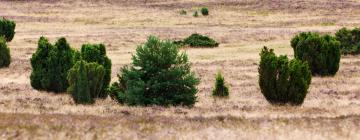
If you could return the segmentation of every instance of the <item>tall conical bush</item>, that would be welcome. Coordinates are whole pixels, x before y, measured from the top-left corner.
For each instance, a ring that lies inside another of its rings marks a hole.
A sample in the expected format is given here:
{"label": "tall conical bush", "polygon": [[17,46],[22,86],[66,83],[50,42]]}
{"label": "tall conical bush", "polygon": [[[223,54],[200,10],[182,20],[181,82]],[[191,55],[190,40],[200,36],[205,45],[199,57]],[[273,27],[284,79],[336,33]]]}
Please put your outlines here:
{"label": "tall conical bush", "polygon": [[13,41],[12,40],[15,34],[15,30],[16,24],[14,21],[3,18],[1,19],[0,20],[0,36],[4,36],[7,42]]}
{"label": "tall conical bush", "polygon": [[225,97],[229,96],[229,89],[227,85],[225,85],[225,80],[221,73],[222,72],[218,72],[215,79],[216,79],[215,84],[215,88],[213,90],[213,94],[211,95],[221,97]]}
{"label": "tall conical bush", "polygon": [[265,46],[260,53],[261,58],[259,68],[259,85],[262,93],[266,99],[268,101],[272,104],[278,104],[282,105],[285,104],[300,105],[304,102],[309,86],[311,82],[311,72],[307,63],[297,59],[288,60],[287,56],[276,56],[271,48],[270,50]]}
{"label": "tall conical bush", "polygon": [[11,58],[10,53],[10,49],[7,47],[6,40],[3,36],[0,36],[0,68],[7,67],[10,65]]}

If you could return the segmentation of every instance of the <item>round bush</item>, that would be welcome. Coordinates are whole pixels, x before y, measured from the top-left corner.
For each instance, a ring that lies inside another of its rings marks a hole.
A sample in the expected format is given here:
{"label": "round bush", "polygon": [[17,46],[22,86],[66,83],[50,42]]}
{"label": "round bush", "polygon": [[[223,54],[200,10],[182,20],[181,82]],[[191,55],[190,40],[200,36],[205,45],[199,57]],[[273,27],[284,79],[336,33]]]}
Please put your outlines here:
{"label": "round bush", "polygon": [[0,68],[7,67],[10,65],[11,58],[10,53],[10,51],[8,47],[7,48],[6,39],[4,37],[0,36]]}
{"label": "round bush", "polygon": [[178,106],[176,105],[192,106],[196,101],[196,96],[197,90],[196,86],[199,82],[199,79],[195,77],[194,73],[191,70],[187,55],[184,53],[179,53],[179,47],[170,41],[161,41],[156,37],[150,36],[147,42],[136,49],[136,53],[131,60],[133,60],[132,65],[123,67],[120,74],[118,76],[120,80],[111,86],[110,91],[112,98],[116,99],[119,103],[131,105],[138,105],[145,106],[152,105],[171,106],[169,105]]}
{"label": "round bush", "polygon": [[272,49],[270,51],[268,48],[264,47],[260,53],[261,59],[259,67],[259,83],[262,94],[265,96],[266,100],[273,104],[277,104],[281,105],[285,104],[300,105],[302,104],[305,98],[308,91],[309,85],[311,82],[311,72],[307,63],[299,60],[298,59],[288,60],[287,56],[281,56],[277,57],[274,53]]}
{"label": "round bush", "polygon": [[101,94],[102,90],[103,82],[105,71],[104,67],[103,66],[98,64],[99,63],[88,63],[82,60],[80,60],[70,69],[67,77],[69,85],[68,91],[72,96],[75,103],[80,104],[90,104],[94,103],[96,97],[97,98]]}
{"label": "round bush", "polygon": [[13,38],[15,34],[15,31],[16,23],[13,21],[3,18],[4,19],[0,19],[0,36],[4,36],[7,42],[10,42]]}
{"label": "round bush", "polygon": [[76,62],[75,57],[75,50],[71,49],[65,38],[61,38],[57,41],[55,45],[50,44],[46,38],[41,37],[38,42],[38,47],[36,51],[32,56],[31,60],[32,72],[30,78],[31,84],[33,88],[40,90],[52,91],[57,93],[66,91],[67,87],[68,87],[68,83],[66,78],[68,74],[68,70],[73,66],[74,62]]}
{"label": "round bush", "polygon": [[294,57],[303,61],[307,61],[311,69],[313,75],[319,75],[323,76],[334,75],[336,74],[339,68],[340,58],[341,54],[340,53],[340,42],[335,39],[335,38],[328,35],[321,36],[317,33],[308,32],[306,33],[301,33],[295,36],[291,41],[291,45],[294,51]]}
{"label": "round bush", "polygon": [[343,28],[338,31],[337,31],[335,35],[337,40],[340,41],[341,45],[340,46],[342,55],[343,54],[360,54],[360,28],[356,28],[352,30],[345,28]]}
{"label": "round bush", "polygon": [[106,50],[104,45],[102,44],[83,44],[81,48],[81,58],[87,62],[95,62],[103,66],[105,70],[105,73],[102,87],[101,91],[98,96],[100,98],[105,98],[107,97],[107,93],[106,90],[109,86],[111,79],[111,61],[106,55]]}
{"label": "round bush", "polygon": [[209,15],[209,11],[207,7],[203,7],[202,9],[201,7],[201,11],[202,15],[206,16]]}
{"label": "round bush", "polygon": [[192,47],[218,47],[219,43],[215,41],[215,40],[208,37],[209,36],[201,35],[196,33],[194,34],[193,34],[187,38],[185,39],[184,40],[182,43],[189,45]]}

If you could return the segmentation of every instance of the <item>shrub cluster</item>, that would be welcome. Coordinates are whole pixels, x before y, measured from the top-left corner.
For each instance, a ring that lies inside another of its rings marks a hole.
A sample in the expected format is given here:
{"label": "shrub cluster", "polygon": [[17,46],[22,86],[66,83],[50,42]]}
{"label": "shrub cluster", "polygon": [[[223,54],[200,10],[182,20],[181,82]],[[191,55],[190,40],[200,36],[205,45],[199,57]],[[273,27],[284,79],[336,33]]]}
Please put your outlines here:
{"label": "shrub cluster", "polygon": [[190,36],[186,38],[182,41],[176,43],[182,43],[182,45],[188,45],[192,47],[218,47],[219,43],[215,41],[215,40],[208,37],[209,36],[202,35],[195,33]]}
{"label": "shrub cluster", "polygon": [[38,42],[38,47],[36,52],[32,56],[31,60],[32,72],[30,78],[32,87],[39,90],[44,90],[56,92],[63,92],[67,90],[68,84],[66,77],[67,77],[68,71],[73,65],[75,61],[74,57],[76,52],[75,50],[71,49],[70,45],[67,42],[65,38],[61,38],[53,45],[49,43],[45,37],[41,37]]}
{"label": "shrub cluster", "polygon": [[104,45],[102,44],[83,44],[81,48],[81,59],[86,61],[87,62],[94,62],[103,66],[104,70],[105,70],[104,77],[101,88],[100,93],[94,98],[106,98],[107,96],[106,90],[109,86],[111,78],[111,61],[106,55],[106,50]]}
{"label": "shrub cluster", "polygon": [[0,19],[0,36],[4,36],[7,42],[10,42],[13,38],[15,34],[15,31],[16,23],[13,21],[3,18],[4,19]]}
{"label": "shrub cluster", "polygon": [[268,101],[272,104],[287,104],[298,105],[302,104],[306,95],[308,91],[309,85],[311,82],[311,73],[307,62],[302,62],[301,60],[295,59],[289,61],[287,56],[281,56],[277,57],[274,53],[272,49],[269,50],[268,48],[264,47],[260,53],[261,59],[258,71],[259,71],[259,83],[262,93]]}
{"label": "shrub cluster", "polygon": [[294,51],[295,58],[303,61],[307,61],[311,69],[313,75],[319,75],[324,76],[331,75],[335,75],[339,68],[340,56],[341,56],[340,51],[340,42],[333,37],[329,35],[320,36],[318,33],[307,32],[307,33],[303,32],[295,36],[291,41],[291,45]]}
{"label": "shrub cluster", "polygon": [[201,7],[201,12],[203,16],[205,16],[209,15],[209,11],[207,7],[203,7],[202,9]]}
{"label": "shrub cluster", "polygon": [[104,80],[105,70],[103,66],[99,64],[94,62],[90,63],[88,63],[82,60],[78,61],[77,61],[75,65],[69,70],[69,73],[67,78],[70,86],[69,85],[68,91],[72,96],[75,103],[80,104],[91,104],[95,102],[95,98],[99,97],[102,93]]}
{"label": "shrub cluster", "polygon": [[218,72],[218,74],[216,76],[215,88],[213,90],[213,94],[211,95],[221,97],[225,97],[229,96],[229,90],[228,86],[225,85],[225,81],[223,76],[222,76],[221,72]]}
{"label": "shrub cluster", "polygon": [[352,30],[345,28],[343,28],[338,31],[337,31],[335,35],[337,40],[340,41],[341,45],[340,46],[342,54],[360,54],[360,28],[356,28]]}
{"label": "shrub cluster", "polygon": [[0,36],[0,68],[7,67],[10,65],[11,58],[10,55],[10,51],[8,47],[7,48],[6,39],[2,36]]}
{"label": "shrub cluster", "polygon": [[191,70],[187,55],[184,53],[179,53],[179,47],[170,41],[161,41],[156,37],[150,36],[145,44],[137,47],[136,52],[132,59],[133,60],[132,65],[122,68],[121,73],[118,75],[119,81],[113,84],[110,89],[110,95],[120,103],[131,105],[140,105],[144,106],[151,105],[158,105],[167,106],[171,105],[176,106],[178,105],[191,106],[196,102],[196,96],[197,90],[196,86],[199,82],[199,79],[195,77],[194,73]]}

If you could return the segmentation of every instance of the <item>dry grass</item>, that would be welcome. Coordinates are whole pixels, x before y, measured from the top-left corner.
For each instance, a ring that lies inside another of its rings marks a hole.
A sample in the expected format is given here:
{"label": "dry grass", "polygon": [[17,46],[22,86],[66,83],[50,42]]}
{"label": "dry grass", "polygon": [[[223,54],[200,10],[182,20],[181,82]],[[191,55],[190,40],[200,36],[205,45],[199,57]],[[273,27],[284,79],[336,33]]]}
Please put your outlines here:
{"label": "dry grass", "polygon": [[[257,82],[258,78],[257,67],[261,47],[265,45],[275,49],[276,53],[292,55],[289,41],[293,35],[301,31],[317,31],[325,33],[333,33],[342,26],[354,27],[360,25],[360,5],[358,1],[297,0],[293,1],[281,0],[254,0],[250,1],[220,0],[197,1],[193,0],[151,0],[113,1],[109,0],[99,1],[56,1],[37,0],[33,1],[0,1],[0,15],[17,21],[16,36],[10,45],[12,56],[12,63],[9,68],[0,69],[0,135],[2,139],[30,139],[34,137],[42,139],[204,139],[360,139],[360,117],[360,56],[346,56],[342,58],[339,73],[333,77],[315,77],[312,82],[309,93],[303,105],[299,107],[285,106],[270,106],[261,95]],[[116,74],[122,66],[130,63],[132,54],[139,43],[144,42],[149,35],[154,34],[162,38],[177,39],[187,36],[194,32],[207,34],[221,42],[220,47],[211,49],[183,49],[188,53],[193,64],[193,69],[201,79],[198,96],[198,101],[194,108],[174,107],[167,108],[159,107],[134,107],[122,106],[109,99],[97,101],[93,106],[75,105],[68,94],[57,95],[31,89],[29,78],[31,70],[29,60],[37,45],[37,41],[40,36],[50,37],[51,42],[62,36],[66,37],[73,47],[77,48],[82,44],[88,42],[102,42],[107,45],[108,53],[113,62],[112,77],[116,81]],[[229,99],[213,99],[211,95],[215,74],[218,70],[222,71],[231,88]],[[205,5],[210,8],[210,16],[193,18],[191,12]],[[187,10],[189,15],[181,15],[177,12],[182,9]]]}

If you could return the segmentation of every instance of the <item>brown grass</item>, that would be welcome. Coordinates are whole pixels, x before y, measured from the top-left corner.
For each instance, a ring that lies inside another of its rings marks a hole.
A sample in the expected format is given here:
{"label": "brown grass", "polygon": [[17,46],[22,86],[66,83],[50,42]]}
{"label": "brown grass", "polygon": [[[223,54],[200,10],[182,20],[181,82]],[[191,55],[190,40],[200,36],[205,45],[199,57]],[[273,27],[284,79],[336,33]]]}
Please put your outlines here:
{"label": "brown grass", "polygon": [[[251,1],[217,0],[196,1],[192,0],[176,0],[172,1],[160,0],[135,0],[74,1],[70,0],[56,1],[37,0],[33,1],[0,1],[0,16],[14,19],[17,23],[15,39],[9,44],[11,50],[12,62],[9,68],[0,69],[0,136],[5,139],[86,139],[237,139],[360,139],[360,117],[360,56],[342,56],[340,69],[335,77],[315,77],[312,82],[309,93],[303,105],[299,107],[269,105],[261,94],[258,85],[257,67],[261,47],[265,45],[275,49],[276,53],[293,56],[289,41],[293,35],[301,31],[316,31],[324,33],[333,33],[342,26],[354,27],[359,25],[360,5],[358,1],[297,0],[293,1],[281,0],[255,0]],[[110,99],[99,100],[92,106],[75,105],[68,94],[57,95],[32,89],[29,80],[31,69],[29,60],[37,45],[37,41],[40,36],[50,37],[51,42],[62,36],[66,37],[73,47],[78,48],[84,43],[90,42],[94,43],[102,42],[107,45],[108,54],[113,63],[112,78],[116,81],[116,74],[122,66],[130,63],[132,54],[138,44],[144,42],[149,35],[153,34],[165,39],[178,39],[186,37],[195,31],[209,35],[221,43],[220,47],[211,49],[202,48],[198,49],[187,48],[183,50],[188,53],[193,64],[193,69],[201,79],[198,96],[198,101],[193,108],[177,107],[131,107],[119,105]],[[210,96],[217,70],[221,70],[230,86],[230,99],[215,99]],[[191,13],[203,6],[210,7],[210,16],[193,18]],[[181,15],[177,12],[182,9],[187,10],[189,15]]]}

